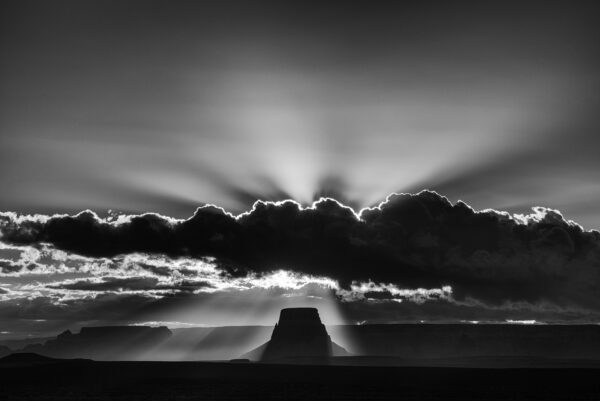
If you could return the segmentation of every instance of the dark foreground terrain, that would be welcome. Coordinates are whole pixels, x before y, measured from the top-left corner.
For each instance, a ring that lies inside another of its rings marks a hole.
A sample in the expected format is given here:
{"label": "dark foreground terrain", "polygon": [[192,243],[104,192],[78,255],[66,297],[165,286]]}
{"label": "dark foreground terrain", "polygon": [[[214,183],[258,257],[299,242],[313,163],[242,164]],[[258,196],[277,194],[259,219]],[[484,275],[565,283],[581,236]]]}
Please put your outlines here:
{"label": "dark foreground terrain", "polygon": [[319,366],[222,362],[95,362],[87,360],[66,361],[22,357],[0,361],[0,399],[5,400],[270,400],[533,400],[600,400],[600,369],[590,367],[568,368],[479,368],[417,367]]}

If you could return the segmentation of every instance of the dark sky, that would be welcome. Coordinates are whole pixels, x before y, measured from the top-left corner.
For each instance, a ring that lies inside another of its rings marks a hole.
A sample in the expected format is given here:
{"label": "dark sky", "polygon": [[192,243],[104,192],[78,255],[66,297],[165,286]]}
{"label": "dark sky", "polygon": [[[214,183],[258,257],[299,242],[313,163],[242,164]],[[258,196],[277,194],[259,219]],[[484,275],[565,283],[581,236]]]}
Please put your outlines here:
{"label": "dark sky", "polygon": [[[574,220],[586,230],[600,228],[600,113],[600,41],[595,2],[364,2],[102,1],[9,1],[0,4],[0,211],[49,214],[94,210],[101,217],[152,212],[175,218],[189,218],[199,206],[209,202],[236,214],[249,210],[255,201],[293,199],[305,206],[320,196],[332,196],[355,210],[380,204],[392,192],[438,191],[452,202],[462,200],[476,210],[491,209],[532,215],[516,219],[515,226],[488,225],[475,233],[496,242],[479,249],[463,248],[473,233],[451,231],[465,242],[458,245],[444,242],[448,232],[436,226],[418,234],[405,227],[411,213],[399,215],[401,231],[379,231],[398,216],[382,217],[383,226],[372,227],[389,253],[395,237],[410,232],[439,251],[441,259],[427,262],[431,268],[412,274],[386,274],[402,265],[419,266],[420,250],[407,245],[401,259],[389,254],[376,261],[380,269],[364,261],[345,271],[324,263],[347,249],[332,243],[330,253],[313,252],[321,261],[272,258],[238,250],[219,253],[223,260],[203,261],[209,270],[193,273],[201,257],[216,255],[213,248],[194,254],[138,244],[120,253],[72,243],[49,228],[36,226],[24,241],[23,220],[13,215],[2,214],[0,261],[0,321],[24,332],[35,329],[46,307],[55,312],[56,328],[87,321],[92,306],[108,312],[99,320],[110,321],[115,310],[146,310],[142,320],[196,319],[201,324],[222,324],[238,315],[218,311],[198,319],[197,310],[211,310],[207,304],[230,305],[221,297],[256,297],[277,307],[279,299],[330,300],[332,319],[393,321],[416,319],[587,319],[600,308],[597,304],[598,239],[566,220]],[[377,292],[418,291],[396,296],[410,301],[352,302],[339,300],[346,288],[315,284],[315,277],[333,281],[378,280]],[[510,265],[514,270],[496,286],[497,276],[457,275],[442,268],[461,269]],[[280,294],[258,276],[274,269],[276,259],[284,273],[276,277],[290,293]],[[258,277],[221,277],[219,272],[231,273],[229,262]],[[554,255],[536,253],[548,243],[568,247]],[[344,241],[366,240],[352,222]],[[445,296],[444,285],[453,286],[453,302],[426,299]],[[461,287],[478,301],[458,305]],[[571,287],[538,291],[545,285],[557,286],[564,276]],[[370,242],[367,253],[351,248],[366,258],[382,250]],[[168,275],[140,267],[149,259]],[[334,206],[324,212],[327,228],[332,213],[345,213]],[[207,223],[225,243],[232,238]],[[592,277],[592,285],[582,291],[582,280]],[[520,291],[503,295],[515,282]],[[167,306],[140,308],[150,301]],[[80,238],[98,238],[83,229]],[[561,216],[535,205],[560,210]],[[520,237],[523,226],[533,237]],[[527,306],[517,314],[515,304]],[[32,218],[42,225],[47,217]],[[118,317],[132,322],[137,316]],[[462,251],[452,260],[455,247]]]}

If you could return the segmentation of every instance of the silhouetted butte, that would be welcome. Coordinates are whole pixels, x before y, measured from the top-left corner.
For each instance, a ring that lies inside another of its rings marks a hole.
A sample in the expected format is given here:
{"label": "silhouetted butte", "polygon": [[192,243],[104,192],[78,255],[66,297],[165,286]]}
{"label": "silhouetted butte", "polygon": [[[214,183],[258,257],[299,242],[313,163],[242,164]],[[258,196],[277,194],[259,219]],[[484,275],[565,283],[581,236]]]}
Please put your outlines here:
{"label": "silhouetted butte", "polygon": [[272,361],[294,358],[326,359],[335,355],[347,355],[346,350],[332,342],[316,308],[287,308],[281,310],[279,319],[274,328],[270,341],[242,356],[251,360]]}

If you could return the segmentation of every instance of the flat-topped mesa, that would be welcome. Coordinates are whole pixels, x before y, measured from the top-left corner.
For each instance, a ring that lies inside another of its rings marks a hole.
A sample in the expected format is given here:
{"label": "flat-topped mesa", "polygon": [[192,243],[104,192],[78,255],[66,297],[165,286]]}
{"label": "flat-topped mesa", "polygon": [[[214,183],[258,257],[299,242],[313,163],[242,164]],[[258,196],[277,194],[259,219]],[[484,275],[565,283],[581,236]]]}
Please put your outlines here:
{"label": "flat-topped mesa", "polygon": [[323,326],[317,308],[286,308],[281,310],[279,320],[277,325],[300,325],[304,326],[309,325],[318,325]]}
{"label": "flat-topped mesa", "polygon": [[319,316],[317,309],[313,308],[290,308],[281,310],[279,322],[275,326],[270,340],[265,349],[261,359],[266,361],[287,358],[309,357],[312,358],[327,358],[332,356],[332,342]]}

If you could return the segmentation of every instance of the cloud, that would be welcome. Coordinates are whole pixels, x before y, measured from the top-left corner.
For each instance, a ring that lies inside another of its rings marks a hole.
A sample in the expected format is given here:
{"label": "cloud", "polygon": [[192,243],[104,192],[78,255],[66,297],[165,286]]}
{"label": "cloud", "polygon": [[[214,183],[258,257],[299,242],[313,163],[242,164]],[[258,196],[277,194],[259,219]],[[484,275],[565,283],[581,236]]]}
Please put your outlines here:
{"label": "cloud", "polygon": [[375,301],[379,300],[384,301],[389,301],[402,302],[406,300],[419,304],[433,300],[443,300],[452,301],[452,290],[451,286],[446,286],[439,288],[426,289],[422,288],[413,289],[399,288],[395,285],[391,284],[376,284],[372,282],[353,283],[349,290],[342,289],[337,292],[344,301],[351,301],[362,300]]}
{"label": "cloud", "polygon": [[146,290],[155,289],[158,283],[158,279],[151,277],[128,277],[124,278],[118,277],[105,277],[99,280],[97,279],[91,279],[77,280],[69,282],[57,284],[47,285],[47,288],[56,289],[61,289],[85,291],[111,291],[134,290]]}
{"label": "cloud", "polygon": [[88,291],[95,292],[138,292],[163,291],[193,292],[198,290],[214,288],[214,285],[207,281],[201,280],[178,280],[160,281],[157,277],[143,276],[137,277],[99,277],[76,280],[66,280],[62,282],[45,285],[46,289],[61,290]]}
{"label": "cloud", "polygon": [[0,214],[2,241],[18,245],[50,244],[59,249],[87,257],[113,258],[134,253],[196,259],[211,257],[222,271],[231,278],[265,274],[283,269],[310,276],[327,277],[337,281],[344,290],[351,290],[353,283],[375,283],[386,288],[433,289],[451,288],[452,299],[457,302],[477,301],[492,306],[515,302],[539,303],[548,302],[563,306],[600,310],[600,302],[597,296],[600,285],[600,232],[583,230],[578,224],[567,220],[556,210],[536,207],[530,215],[514,215],[493,210],[476,211],[462,202],[452,203],[435,192],[424,191],[417,194],[393,194],[377,206],[357,212],[333,199],[323,198],[306,208],[293,201],[255,203],[252,210],[235,216],[211,204],[200,208],[189,219],[181,220],[153,214],[101,218],[89,210],[73,216],[26,216],[7,213]]}
{"label": "cloud", "polygon": [[13,273],[21,270],[22,268],[21,264],[14,262],[10,260],[0,259],[0,272],[7,274]]}

